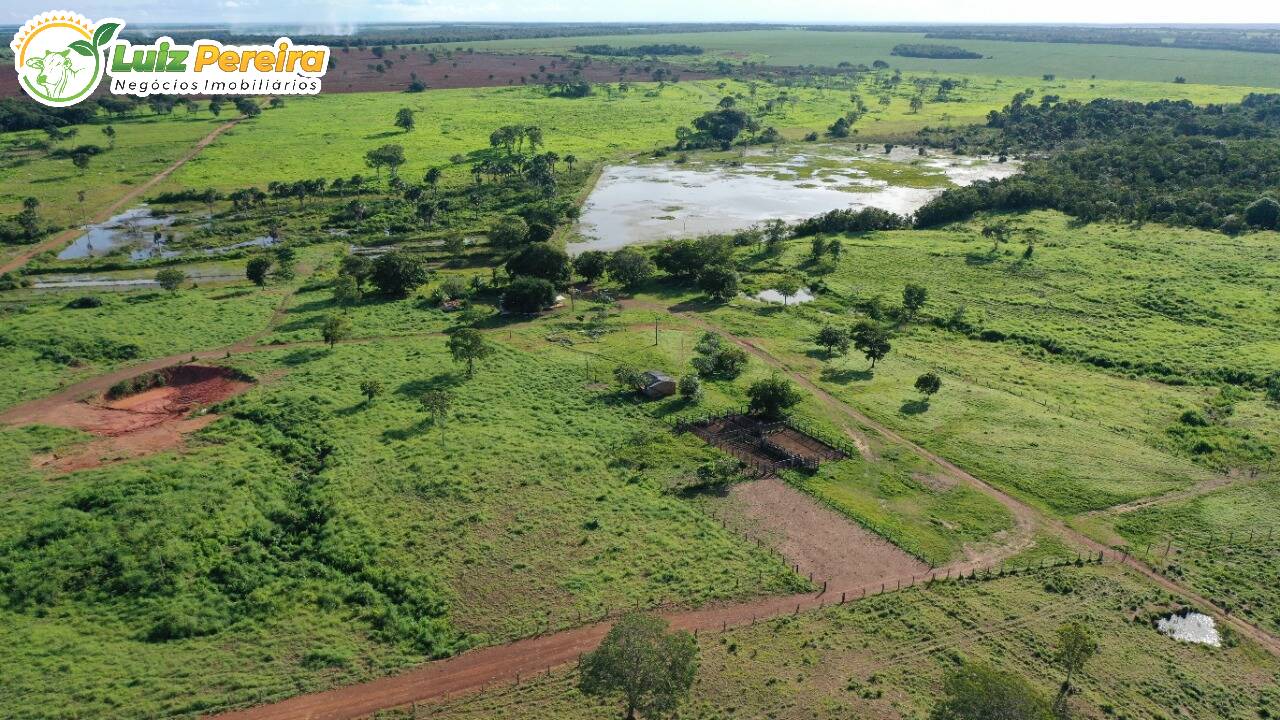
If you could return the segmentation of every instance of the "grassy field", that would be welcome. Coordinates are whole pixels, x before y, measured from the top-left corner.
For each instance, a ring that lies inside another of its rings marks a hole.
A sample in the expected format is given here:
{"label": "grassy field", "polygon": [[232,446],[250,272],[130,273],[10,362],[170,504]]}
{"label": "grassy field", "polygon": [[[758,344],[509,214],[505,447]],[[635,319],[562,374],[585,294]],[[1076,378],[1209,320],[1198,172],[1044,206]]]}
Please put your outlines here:
{"label": "grassy field", "polygon": [[[1248,643],[1230,639],[1222,649],[1182,644],[1159,635],[1150,619],[1177,607],[1177,601],[1110,567],[1066,569],[983,582],[939,584],[832,608],[699,637],[700,671],[691,698],[679,716],[707,720],[733,718],[925,718],[939,691],[941,674],[962,659],[990,662],[1021,675],[1048,695],[1054,692],[1063,675],[1050,659],[1056,627],[1069,619],[1082,619],[1102,637],[1100,652],[1080,678],[1071,702],[1075,717],[1155,718],[1184,716],[1247,719],[1270,716],[1280,703],[1276,661]],[[614,708],[584,697],[575,689],[576,674],[570,668],[436,707],[420,707],[418,717],[450,719],[502,717],[573,719],[606,717]],[[410,717],[407,711],[378,714],[382,720]]]}
{"label": "grassy field", "polygon": [[[808,65],[834,66],[841,62],[869,65],[879,59],[905,71],[1038,77],[1049,72],[1063,78],[1154,81],[1170,83],[1179,75],[1194,83],[1276,87],[1280,73],[1280,56],[1256,53],[1125,46],[961,40],[929,40],[921,33],[847,32],[809,31],[794,29],[724,32],[633,35],[487,41],[466,43],[477,50],[517,51],[562,54],[581,44],[610,44],[621,47],[649,44],[676,43],[701,46],[707,55],[671,58],[682,62],[713,63],[718,60],[745,61],[787,66]],[[901,44],[928,43],[957,45],[987,57],[979,60],[942,60],[891,56],[892,47]]]}
{"label": "grassy field", "polygon": [[[51,143],[51,149],[69,149],[86,144],[99,145],[105,152],[93,158],[88,169],[82,174],[66,159],[49,158],[41,152],[24,149],[24,144],[33,140],[48,140],[44,132],[0,133],[0,160],[5,166],[5,172],[0,172],[0,213],[11,214],[20,210],[24,197],[35,196],[40,200],[42,218],[59,226],[77,225],[114,201],[132,186],[138,185],[170,165],[220,124],[207,111],[191,116],[180,111],[168,116],[143,114],[133,118],[104,120],[97,123],[69,127],[77,132],[72,138]],[[116,130],[115,149],[109,149],[109,141],[100,131],[109,124]],[[86,192],[83,204],[77,197],[79,191]]]}
{"label": "grassy field", "polygon": [[[5,666],[18,668],[2,713],[12,717],[91,714],[102,717],[170,716],[229,702],[246,702],[377,674],[465,644],[494,642],[576,624],[581,614],[672,603],[687,604],[800,589],[806,585],[775,558],[724,529],[667,489],[714,453],[695,438],[674,436],[646,408],[584,383],[576,354],[537,338],[514,333],[469,382],[449,359],[441,337],[313,349],[266,351],[236,358],[236,364],[269,381],[227,408],[230,416],[204,432],[187,452],[67,475],[54,484],[24,466],[26,457],[77,441],[70,433],[37,429],[4,431],[5,458],[15,473],[3,496],[1,547],[10,597],[24,597],[5,610]],[[388,623],[387,583],[413,582],[432,608],[429,626],[410,631]],[[261,542],[288,543],[298,506],[329,519],[316,532],[316,546],[274,552]],[[444,427],[433,427],[418,408],[418,395],[430,388],[451,388],[457,407]],[[197,627],[170,639],[168,612],[196,612]],[[387,394],[367,405],[357,387],[368,376],[382,379]],[[317,469],[306,453],[321,436],[334,444],[332,455]],[[86,588],[74,578],[93,567],[99,580]],[[160,662],[185,668],[178,676],[156,671]],[[303,496],[296,495],[299,472],[311,477]],[[36,551],[50,531],[63,539]]]}
{"label": "grassy field", "polygon": [[[220,284],[170,293],[156,289],[123,293],[84,291],[30,291],[7,297],[0,304],[5,329],[0,334],[0,363],[12,370],[0,391],[0,408],[22,400],[45,395],[67,384],[148,359],[230,344],[266,327],[275,307],[281,302],[285,288],[251,289],[247,282],[235,284]],[[78,309],[66,307],[71,300],[92,294],[102,300],[101,307]]]}
{"label": "grassy field", "polygon": [[[1095,226],[1069,229],[1063,217],[1045,213],[1016,219],[1044,230],[1033,260],[1023,261],[1020,252],[987,256],[990,246],[972,226],[948,231],[882,233],[844,240],[846,250],[838,265],[809,263],[806,243],[795,241],[779,258],[747,257],[746,291],[766,289],[782,270],[797,269],[822,289],[816,302],[787,309],[741,301],[710,311],[709,319],[752,339],[830,391],[970,469],[1056,512],[1075,514],[1203,482],[1217,473],[1252,468],[1274,470],[1275,418],[1256,391],[1219,391],[1207,377],[1224,366],[1266,372],[1277,345],[1267,288],[1274,270],[1268,234],[1229,240],[1194,232]],[[850,324],[874,305],[895,306],[906,283],[921,283],[930,293],[923,322],[900,326],[891,355],[871,372],[862,358],[829,359],[811,340],[823,323]],[[942,373],[944,390],[925,405],[911,386],[916,376],[930,369]],[[1143,368],[1159,363],[1179,370],[1187,385],[1157,384]],[[949,319],[962,306],[971,329],[966,333],[933,326],[932,319]],[[1214,421],[1192,429],[1180,418],[1190,410]],[[1246,337],[1251,353],[1235,351]],[[662,295],[663,302],[681,299],[677,293]]]}
{"label": "grassy field", "polygon": [[[283,109],[269,111],[227,133],[169,178],[165,186],[231,189],[272,180],[371,174],[364,162],[364,152],[385,143],[403,144],[408,161],[399,174],[418,180],[429,166],[443,166],[454,183],[471,181],[466,166],[452,166],[449,158],[487,148],[489,133],[503,124],[522,123],[542,126],[547,148],[562,155],[574,154],[584,162],[617,157],[673,144],[675,130],[711,108],[726,94],[740,93],[750,98],[749,86],[736,81],[699,81],[664,86],[636,83],[627,95],[598,94],[578,100],[550,97],[540,88],[527,87],[429,91],[421,94],[350,94],[291,99]],[[1006,105],[1015,93],[1027,88],[1068,98],[1117,97],[1138,100],[1177,97],[1202,102],[1239,101],[1245,88],[1129,82],[1043,81],[1039,79],[970,77],[949,103],[927,103],[918,114],[911,114],[908,101],[915,91],[908,81],[892,92],[887,108],[874,101],[881,92],[866,85],[859,90],[872,110],[857,126],[861,136],[903,135],[930,124],[979,122],[989,111]],[[761,118],[795,140],[810,131],[822,131],[850,108],[850,91],[765,85],[757,89],[754,103],[761,106],[784,91],[800,99]],[[392,127],[393,116],[401,106],[416,110],[416,130],[406,134]]]}

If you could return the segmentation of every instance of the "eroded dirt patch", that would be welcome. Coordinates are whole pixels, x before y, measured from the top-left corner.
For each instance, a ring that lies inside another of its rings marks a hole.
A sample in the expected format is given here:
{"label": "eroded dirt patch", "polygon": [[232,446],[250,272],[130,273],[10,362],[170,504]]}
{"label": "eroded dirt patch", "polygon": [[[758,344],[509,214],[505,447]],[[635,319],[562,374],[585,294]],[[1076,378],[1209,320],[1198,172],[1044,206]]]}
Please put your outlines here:
{"label": "eroded dirt patch", "polygon": [[7,422],[20,425],[40,424],[72,428],[87,432],[98,437],[63,454],[50,454],[33,458],[33,465],[63,472],[85,469],[178,447],[186,435],[208,425],[217,415],[201,411],[213,404],[244,392],[253,386],[253,382],[231,369],[205,365],[182,365],[166,368],[125,381],[108,393],[77,401],[65,400],[31,403],[22,413],[9,416]]}
{"label": "eroded dirt patch", "polygon": [[917,575],[922,577],[930,572],[930,566],[811,498],[778,478],[766,478],[734,485],[722,499],[713,500],[715,511],[729,525],[777,551],[807,577],[811,572],[816,583],[826,581],[831,590],[862,588],[894,578]]}

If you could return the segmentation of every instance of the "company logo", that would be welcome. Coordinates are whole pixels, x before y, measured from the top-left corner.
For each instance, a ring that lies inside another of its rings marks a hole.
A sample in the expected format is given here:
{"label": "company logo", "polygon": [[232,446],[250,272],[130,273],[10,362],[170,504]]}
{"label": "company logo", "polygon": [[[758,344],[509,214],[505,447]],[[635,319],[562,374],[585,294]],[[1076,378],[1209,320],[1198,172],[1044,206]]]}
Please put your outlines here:
{"label": "company logo", "polygon": [[328,46],[296,46],[287,38],[279,37],[273,45],[225,45],[213,40],[198,40],[190,45],[175,43],[170,37],[160,37],[152,44],[136,45],[117,38],[125,23],[117,19],[104,19],[95,24],[75,13],[54,10],[30,19],[14,37],[15,64],[23,89],[35,100],[57,108],[75,104],[92,94],[105,74],[110,77],[109,89],[113,94],[143,96],[152,94],[225,95],[293,95],[318,93],[329,62]]}
{"label": "company logo", "polygon": [[34,100],[53,107],[65,107],[81,101],[95,90],[103,76],[106,64],[106,50],[124,24],[121,20],[105,19],[94,24],[79,14],[61,11],[45,12],[29,20],[15,35],[11,45],[14,52],[15,67],[22,87]]}

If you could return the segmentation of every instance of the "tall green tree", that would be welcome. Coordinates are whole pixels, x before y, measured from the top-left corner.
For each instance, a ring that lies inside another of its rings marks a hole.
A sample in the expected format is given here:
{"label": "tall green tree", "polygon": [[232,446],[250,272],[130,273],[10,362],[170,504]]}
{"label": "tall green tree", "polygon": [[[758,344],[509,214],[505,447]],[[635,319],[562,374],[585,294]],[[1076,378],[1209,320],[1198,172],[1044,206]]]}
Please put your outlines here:
{"label": "tall green tree", "polygon": [[246,277],[256,285],[260,287],[264,287],[272,264],[271,258],[259,255],[250,259],[246,264]]}
{"label": "tall green tree", "polygon": [[480,331],[472,328],[463,328],[454,332],[449,339],[447,345],[454,361],[460,363],[465,363],[467,367],[467,378],[474,377],[474,369],[476,361],[485,359],[494,353],[494,349],[485,340]]}
{"label": "tall green tree", "polygon": [[749,412],[769,420],[778,420],[784,417],[789,409],[800,402],[804,398],[790,381],[775,374],[771,378],[758,380],[748,388]]}
{"label": "tall green tree", "polygon": [[351,333],[351,328],[350,321],[341,315],[332,314],[327,316],[321,328],[321,336],[324,342],[328,344],[331,350],[336,344],[336,343],[349,337]]}
{"label": "tall green tree", "polygon": [[186,275],[182,270],[175,268],[165,268],[156,273],[155,278],[160,287],[169,292],[176,292],[179,287],[186,281]]}
{"label": "tall green tree", "polygon": [[980,663],[968,663],[946,674],[943,685],[943,698],[932,710],[929,720],[1054,720],[1051,708],[1043,695],[1021,678]]}
{"label": "tall green tree", "polygon": [[1072,684],[1076,675],[1083,671],[1085,665],[1099,650],[1098,641],[1091,631],[1081,621],[1071,621],[1060,626],[1057,631],[1058,642],[1053,659],[1067,672],[1053,706],[1061,711],[1065,711],[1066,700],[1072,688]]}
{"label": "tall green tree", "polygon": [[639,712],[649,718],[672,715],[690,691],[698,669],[698,648],[693,636],[686,632],[667,632],[668,624],[662,619],[652,616],[633,613],[622,617],[611,629],[597,649],[583,657],[580,667],[579,689],[586,696],[621,700],[627,720],[634,720]]}
{"label": "tall green tree", "polygon": [[407,133],[411,131],[415,128],[415,112],[410,108],[405,107],[398,110],[394,120],[394,125]]}
{"label": "tall green tree", "polygon": [[926,303],[928,294],[925,288],[916,284],[907,284],[903,291],[903,308],[908,319],[914,319],[920,310]]}

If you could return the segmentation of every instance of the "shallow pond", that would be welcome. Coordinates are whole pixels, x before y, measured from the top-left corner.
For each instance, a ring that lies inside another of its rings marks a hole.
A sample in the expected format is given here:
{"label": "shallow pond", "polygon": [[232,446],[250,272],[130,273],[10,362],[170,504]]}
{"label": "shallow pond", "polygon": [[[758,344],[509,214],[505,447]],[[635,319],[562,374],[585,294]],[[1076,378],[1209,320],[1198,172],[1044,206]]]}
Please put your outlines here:
{"label": "shallow pond", "polygon": [[131,260],[139,260],[176,257],[183,254],[214,255],[245,247],[273,245],[278,241],[266,235],[229,245],[212,248],[189,250],[166,249],[168,239],[181,235],[170,230],[178,218],[174,215],[152,214],[151,209],[144,204],[122,212],[101,223],[86,226],[85,233],[62,250],[57,256],[61,261],[106,256],[126,249]]}
{"label": "shallow pond", "polygon": [[791,305],[799,304],[809,302],[815,299],[808,289],[802,288],[794,294],[784,297],[777,289],[767,289],[760,292],[752,297],[763,302],[778,304]]}
{"label": "shallow pond", "polygon": [[855,152],[830,146],[818,146],[803,153],[779,157],[756,149],[732,163],[641,163],[606,167],[583,207],[577,231],[586,240],[569,246],[574,254],[590,249],[609,250],[628,245],[652,242],[671,237],[692,236],[735,231],[774,218],[793,222],[835,209],[874,207],[908,215],[947,188],[981,180],[1007,177],[1019,171],[1016,163],[999,163],[980,158],[965,158],[943,155],[920,156],[913,151],[897,149],[892,153]]}
{"label": "shallow pond", "polygon": [[1167,636],[1179,641],[1192,643],[1203,644],[1220,647],[1221,641],[1214,618],[1197,612],[1185,611],[1156,620],[1157,629]]}

